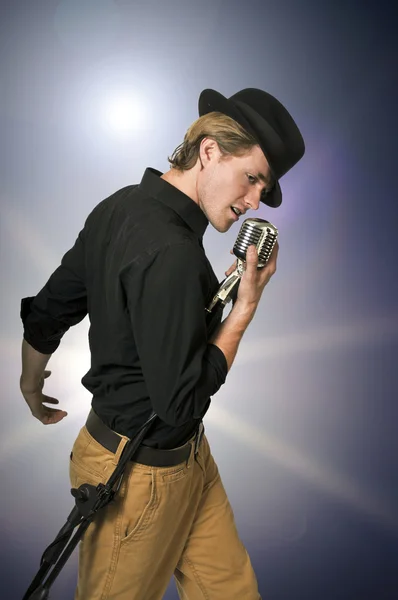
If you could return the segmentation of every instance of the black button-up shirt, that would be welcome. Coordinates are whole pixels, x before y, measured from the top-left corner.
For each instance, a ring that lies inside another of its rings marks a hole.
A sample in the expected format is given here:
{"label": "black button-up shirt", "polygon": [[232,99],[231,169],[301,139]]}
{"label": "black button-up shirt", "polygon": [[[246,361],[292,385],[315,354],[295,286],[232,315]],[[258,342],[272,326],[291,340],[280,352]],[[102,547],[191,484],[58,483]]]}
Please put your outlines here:
{"label": "black button-up shirt", "polygon": [[129,437],[133,436],[154,410],[159,417],[145,443],[153,447],[171,448],[186,442],[210,406],[210,399],[225,381],[227,373],[227,362],[221,350],[208,341],[222,320],[220,312],[210,316],[204,310],[220,285],[203,249],[202,240],[208,221],[203,212],[193,200],[160,177],[161,173],[147,168],[140,184],[126,187],[99,203],[90,214],[74,245],[63,257],[60,265],[37,296],[22,299],[21,315],[24,325],[24,337],[31,346],[43,354],[54,353],[64,333],[88,314],[90,319],[89,340],[92,366],[82,379],[82,383],[93,395],[92,406],[103,421],[114,430]]}

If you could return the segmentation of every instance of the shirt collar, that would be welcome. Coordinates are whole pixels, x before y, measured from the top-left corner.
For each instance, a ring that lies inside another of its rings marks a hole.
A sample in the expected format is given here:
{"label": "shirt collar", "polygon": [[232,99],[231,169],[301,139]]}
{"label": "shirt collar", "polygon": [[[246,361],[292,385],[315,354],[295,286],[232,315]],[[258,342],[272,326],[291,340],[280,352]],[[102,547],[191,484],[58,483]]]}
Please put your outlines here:
{"label": "shirt collar", "polygon": [[191,198],[171,184],[160,177],[162,173],[156,169],[148,167],[145,171],[139,187],[146,193],[169,207],[177,213],[198,236],[202,239],[209,222],[206,216],[197,204]]}

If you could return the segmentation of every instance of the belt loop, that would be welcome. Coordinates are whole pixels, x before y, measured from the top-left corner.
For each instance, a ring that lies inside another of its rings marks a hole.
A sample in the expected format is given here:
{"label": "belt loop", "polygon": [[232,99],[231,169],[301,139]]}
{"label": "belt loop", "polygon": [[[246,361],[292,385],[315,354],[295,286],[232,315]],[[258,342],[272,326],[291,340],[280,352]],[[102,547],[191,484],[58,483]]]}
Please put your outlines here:
{"label": "belt loop", "polygon": [[201,440],[203,436],[204,430],[204,426],[202,421],[201,421],[195,434],[191,440],[190,439],[190,443],[191,449],[189,455],[186,461],[186,468],[190,468],[191,465],[198,452]]}
{"label": "belt loop", "polygon": [[190,443],[190,452],[188,456],[186,461],[186,465],[187,469],[189,469],[191,465],[193,459],[194,451],[194,444],[192,443]]}
{"label": "belt loop", "polygon": [[196,456],[199,450],[199,447],[203,436],[204,430],[204,426],[202,420],[199,425],[198,431],[194,442],[194,455]]}
{"label": "belt loop", "polygon": [[120,459],[120,457],[126,445],[129,440],[129,438],[125,436],[118,434],[119,435],[120,435],[120,442],[116,451],[113,458],[112,462],[116,467]]}

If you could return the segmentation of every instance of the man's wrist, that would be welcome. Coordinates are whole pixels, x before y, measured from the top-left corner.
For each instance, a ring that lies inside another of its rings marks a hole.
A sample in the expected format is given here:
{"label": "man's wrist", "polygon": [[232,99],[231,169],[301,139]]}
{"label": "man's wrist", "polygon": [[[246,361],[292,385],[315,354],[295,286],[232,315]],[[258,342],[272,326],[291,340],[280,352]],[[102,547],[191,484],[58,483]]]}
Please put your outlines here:
{"label": "man's wrist", "polygon": [[237,298],[230,313],[234,312],[233,313],[235,318],[237,318],[248,324],[250,323],[253,318],[257,308],[257,304],[253,303],[248,303]]}
{"label": "man's wrist", "polygon": [[33,379],[29,377],[24,376],[24,374],[21,374],[20,379],[20,389],[22,393],[28,394],[32,394],[36,392],[40,389],[41,379],[41,377],[36,379]]}
{"label": "man's wrist", "polygon": [[42,389],[42,384],[46,367],[51,355],[44,355],[36,350],[23,338],[22,347],[22,366],[20,380],[20,389],[23,394],[34,394]]}
{"label": "man's wrist", "polygon": [[214,336],[210,343],[216,345],[223,353],[227,362],[228,370],[229,371],[235,358],[241,339],[254,316],[257,306],[253,303],[248,303],[237,299],[229,314],[223,322]]}

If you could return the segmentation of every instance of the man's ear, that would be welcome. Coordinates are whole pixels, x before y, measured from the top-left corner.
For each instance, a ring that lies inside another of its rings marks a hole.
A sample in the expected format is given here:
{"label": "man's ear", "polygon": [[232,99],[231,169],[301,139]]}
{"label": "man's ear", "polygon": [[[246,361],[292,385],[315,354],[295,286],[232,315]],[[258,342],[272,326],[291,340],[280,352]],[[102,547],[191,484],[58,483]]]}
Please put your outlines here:
{"label": "man's ear", "polygon": [[221,153],[217,142],[211,138],[204,138],[201,142],[199,152],[199,158],[203,169],[208,163],[218,159]]}

